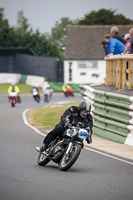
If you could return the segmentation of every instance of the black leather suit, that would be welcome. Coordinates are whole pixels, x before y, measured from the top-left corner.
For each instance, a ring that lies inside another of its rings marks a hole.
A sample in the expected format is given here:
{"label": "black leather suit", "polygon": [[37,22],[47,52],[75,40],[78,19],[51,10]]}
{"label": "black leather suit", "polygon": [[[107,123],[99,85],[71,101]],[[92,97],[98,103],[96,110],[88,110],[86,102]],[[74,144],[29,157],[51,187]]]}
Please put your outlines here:
{"label": "black leather suit", "polygon": [[50,132],[48,134],[44,139],[43,143],[47,146],[48,146],[50,142],[56,138],[57,136],[62,135],[64,131],[68,128],[70,124],[76,127],[79,122],[83,123],[81,127],[91,131],[91,135],[92,133],[93,120],[91,114],[89,114],[85,117],[87,118],[82,118],[80,115],[80,111],[79,111],[77,106],[72,106],[66,110],[61,117],[61,121],[56,125],[54,129]]}

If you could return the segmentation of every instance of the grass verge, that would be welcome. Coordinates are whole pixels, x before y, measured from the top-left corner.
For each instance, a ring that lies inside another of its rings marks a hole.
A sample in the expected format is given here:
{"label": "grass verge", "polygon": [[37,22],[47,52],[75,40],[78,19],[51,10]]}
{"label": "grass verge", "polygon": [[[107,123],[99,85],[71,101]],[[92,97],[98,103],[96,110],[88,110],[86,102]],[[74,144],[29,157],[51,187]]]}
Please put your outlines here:
{"label": "grass verge", "polygon": [[39,124],[45,127],[49,127],[54,128],[55,125],[59,123],[61,115],[62,115],[67,108],[73,105],[77,106],[80,102],[81,101],[75,101],[75,102],[63,105],[60,107],[55,107],[39,108],[35,109],[33,114],[33,118],[37,124]]}
{"label": "grass verge", "polygon": [[[24,84],[15,84],[19,87],[20,91],[20,94],[30,94],[31,92],[32,86],[31,86]],[[0,94],[8,94],[8,91],[7,93],[8,90],[8,86],[9,88],[10,84],[0,84]]]}

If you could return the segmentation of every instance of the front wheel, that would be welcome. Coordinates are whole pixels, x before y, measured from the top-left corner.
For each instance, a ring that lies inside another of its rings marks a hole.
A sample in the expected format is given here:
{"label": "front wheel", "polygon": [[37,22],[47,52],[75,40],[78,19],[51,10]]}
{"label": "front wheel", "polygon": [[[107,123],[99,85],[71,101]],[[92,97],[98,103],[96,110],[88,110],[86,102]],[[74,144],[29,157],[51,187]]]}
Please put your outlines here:
{"label": "front wheel", "polygon": [[39,153],[39,155],[37,161],[38,165],[43,166],[44,166],[51,161],[50,160],[44,153]]}
{"label": "front wheel", "polygon": [[15,102],[13,100],[11,103],[12,108],[13,107],[15,107]]}
{"label": "front wheel", "polygon": [[69,151],[69,155],[66,155],[64,152],[63,158],[62,156],[61,160],[59,164],[59,167],[61,171],[65,171],[69,169],[76,161],[80,154],[82,147],[80,144],[76,143],[74,144],[73,145],[71,151],[70,153]]}

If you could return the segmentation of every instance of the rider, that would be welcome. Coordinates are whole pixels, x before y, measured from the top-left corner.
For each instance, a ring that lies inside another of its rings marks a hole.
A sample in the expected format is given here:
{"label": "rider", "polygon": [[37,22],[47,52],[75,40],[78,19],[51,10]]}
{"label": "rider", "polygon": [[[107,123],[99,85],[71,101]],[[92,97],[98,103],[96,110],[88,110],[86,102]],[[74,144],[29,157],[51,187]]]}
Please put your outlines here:
{"label": "rider", "polygon": [[18,103],[21,103],[21,97],[19,95],[20,91],[18,86],[17,86],[13,83],[9,86],[8,90],[8,94],[12,91],[16,91],[18,96],[17,95],[18,101]]}
{"label": "rider", "polygon": [[44,145],[38,148],[37,146],[36,149],[41,152],[45,151],[48,147],[48,146],[52,140],[54,140],[57,136],[62,135],[65,130],[69,128],[72,128],[72,126],[77,126],[80,121],[82,123],[81,128],[85,128],[90,134],[90,136],[86,139],[87,143],[92,143],[92,136],[91,138],[92,133],[93,119],[91,113],[90,115],[91,105],[88,101],[83,101],[78,105],[80,106],[72,106],[70,107],[66,110],[65,111],[61,117],[61,121],[57,124],[53,130],[49,132],[47,136],[45,137],[43,142],[44,144]]}

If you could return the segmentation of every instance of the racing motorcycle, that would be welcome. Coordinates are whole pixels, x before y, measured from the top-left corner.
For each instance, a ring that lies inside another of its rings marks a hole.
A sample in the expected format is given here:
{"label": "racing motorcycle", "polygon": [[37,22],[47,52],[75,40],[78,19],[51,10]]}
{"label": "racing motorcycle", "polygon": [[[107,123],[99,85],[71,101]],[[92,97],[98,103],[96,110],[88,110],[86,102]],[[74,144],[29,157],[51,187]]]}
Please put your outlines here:
{"label": "racing motorcycle", "polygon": [[9,94],[8,99],[9,97],[9,102],[11,102],[11,106],[14,107],[15,107],[15,103],[16,104],[18,99],[18,95],[16,91],[14,90],[10,91]]}
{"label": "racing motorcycle", "polygon": [[36,91],[34,91],[32,92],[34,100],[39,103],[40,101],[40,96],[38,92]]}
{"label": "racing motorcycle", "polygon": [[[38,165],[44,166],[50,162],[51,161],[52,161],[58,164],[60,170],[62,171],[66,171],[75,163],[79,156],[82,148],[83,148],[84,144],[83,145],[83,140],[90,136],[89,132],[86,130],[77,126],[79,127],[73,127],[65,131],[62,136],[58,136],[55,140],[50,143],[47,150],[43,152],[39,152],[39,155],[37,161]],[[38,148],[37,146],[36,150]]]}

